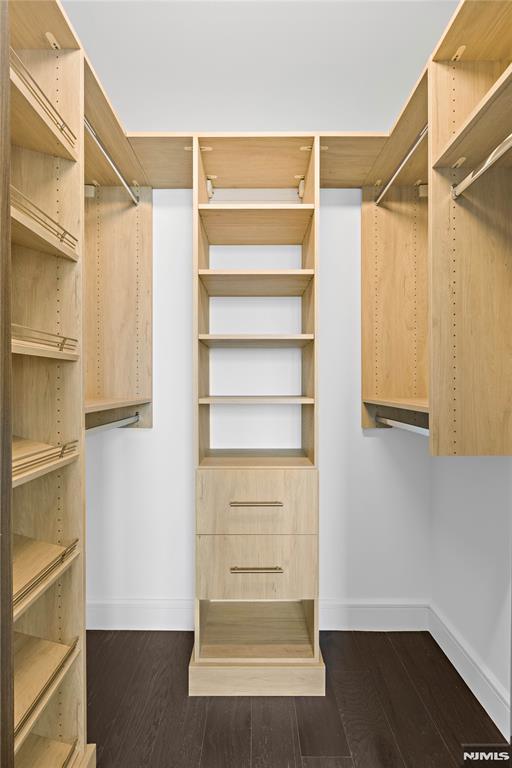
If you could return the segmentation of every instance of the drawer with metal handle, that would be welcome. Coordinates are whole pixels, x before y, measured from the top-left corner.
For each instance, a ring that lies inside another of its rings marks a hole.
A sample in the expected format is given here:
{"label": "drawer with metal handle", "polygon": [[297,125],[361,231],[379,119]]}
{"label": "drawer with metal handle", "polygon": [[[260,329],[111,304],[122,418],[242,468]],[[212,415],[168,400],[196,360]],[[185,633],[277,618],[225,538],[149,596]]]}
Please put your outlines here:
{"label": "drawer with metal handle", "polygon": [[232,599],[236,600],[251,599],[312,599],[317,596],[318,582],[317,576],[318,542],[316,535],[197,535],[197,595],[199,599]]}
{"label": "drawer with metal handle", "polygon": [[197,534],[316,534],[318,530],[318,475],[315,469],[266,469],[238,470],[200,469],[197,473],[196,506],[197,510]]}

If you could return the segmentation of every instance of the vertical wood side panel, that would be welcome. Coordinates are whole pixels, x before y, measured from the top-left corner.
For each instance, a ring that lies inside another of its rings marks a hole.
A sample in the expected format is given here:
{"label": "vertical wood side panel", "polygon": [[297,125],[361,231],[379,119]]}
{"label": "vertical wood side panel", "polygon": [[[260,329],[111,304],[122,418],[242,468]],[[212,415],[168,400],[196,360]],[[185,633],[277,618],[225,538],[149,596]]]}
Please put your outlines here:
{"label": "vertical wood side panel", "polygon": [[2,768],[12,768],[14,764],[13,668],[12,641],[12,568],[11,535],[11,498],[12,494],[11,461],[12,436],[11,429],[11,336],[10,298],[11,290],[10,263],[10,216],[9,187],[10,181],[9,52],[8,4],[3,1],[0,5],[0,219],[0,445],[1,449],[0,462],[0,649],[0,761]]}

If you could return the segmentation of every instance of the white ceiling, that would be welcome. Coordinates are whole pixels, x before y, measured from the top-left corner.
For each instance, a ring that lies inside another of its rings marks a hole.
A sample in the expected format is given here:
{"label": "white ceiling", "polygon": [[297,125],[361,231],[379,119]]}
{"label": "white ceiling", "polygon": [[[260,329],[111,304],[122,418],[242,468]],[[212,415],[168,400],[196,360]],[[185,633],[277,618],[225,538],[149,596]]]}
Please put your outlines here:
{"label": "white ceiling", "polygon": [[128,130],[387,130],[403,104],[455,8],[457,0],[313,0],[64,0],[64,5],[116,110]]}

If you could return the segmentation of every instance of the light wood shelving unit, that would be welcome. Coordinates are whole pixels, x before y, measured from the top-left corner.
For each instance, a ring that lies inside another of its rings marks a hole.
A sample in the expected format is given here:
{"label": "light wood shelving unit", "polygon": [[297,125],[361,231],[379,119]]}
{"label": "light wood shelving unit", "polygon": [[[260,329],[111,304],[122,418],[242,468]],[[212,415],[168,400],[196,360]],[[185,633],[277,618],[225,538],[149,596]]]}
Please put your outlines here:
{"label": "light wood shelving unit", "polygon": [[[90,64],[86,60],[85,79],[85,113],[90,129],[86,130],[85,155],[85,177],[88,193],[85,203],[85,287],[86,377],[85,416],[87,428],[113,423],[134,415],[139,419],[131,426],[151,427],[152,420],[152,189],[144,185],[145,177],[115,113]],[[132,193],[121,185],[121,176]]]}
{"label": "light wood shelving unit", "polygon": [[512,323],[510,265],[512,233],[507,201],[511,192],[512,137],[512,34],[512,4],[504,2],[487,3],[462,1],[364,183],[362,225],[363,427],[412,425],[428,436],[432,455],[512,455],[512,427],[505,415],[512,409],[510,334]]}
{"label": "light wood shelving unit", "polygon": [[[10,131],[3,133],[10,144],[10,257],[11,275],[9,324],[12,373],[10,471],[12,502],[10,513],[11,567],[12,665],[9,669],[13,696],[12,718],[2,713],[2,740],[9,738],[9,748],[4,754],[6,768],[24,766],[54,768],[65,765],[84,766],[94,752],[86,745],[85,622],[83,547],[85,537],[83,473],[84,448],[82,324],[83,183],[83,52],[58,3],[25,3],[12,0],[8,3],[10,39]],[[58,41],[51,46],[47,31]]]}
{"label": "light wood shelving unit", "polygon": [[[190,695],[237,695],[286,694],[324,695],[324,668],[318,644],[318,524],[316,452],[315,355],[316,234],[319,190],[319,139],[309,136],[254,136],[229,134],[193,138],[194,183],[194,274],[198,489],[197,497],[196,598],[195,646],[189,669]],[[290,395],[212,395],[209,389],[210,351],[218,347],[241,348],[298,347],[302,362],[302,393]],[[277,406],[285,404],[301,408],[302,447],[286,449],[219,449],[211,444],[210,426],[211,408]],[[210,334],[210,297],[300,296],[302,307],[302,330],[295,335]],[[281,245],[301,245],[303,268],[292,270],[219,270],[210,268],[210,245]],[[290,501],[291,488],[303,482],[310,518],[306,535],[299,535],[300,507]],[[296,202],[276,202],[277,190],[298,188],[302,178],[303,198],[296,194]],[[242,511],[246,522],[255,518],[259,536],[236,523]],[[225,200],[229,189],[237,190],[237,202]],[[209,530],[209,520],[218,515],[215,531]],[[284,529],[281,521],[283,505],[288,509]],[[240,202],[241,190],[247,190],[248,202]],[[213,197],[208,196],[208,178],[214,187]],[[262,190],[260,199],[254,200],[256,190]],[[219,202],[215,201],[220,189],[223,193]]]}
{"label": "light wood shelving unit", "polygon": [[[138,426],[152,426],[151,316],[152,188],[194,188],[194,394],[197,474],[197,579],[195,645],[190,666],[191,695],[322,695],[325,674],[318,642],[318,550],[316,332],[317,233],[320,187],[362,187],[362,422],[364,427],[404,426],[428,435],[432,455],[512,455],[512,389],[511,216],[512,4],[505,1],[462,1],[390,133],[126,134],[58,1],[12,0],[1,6],[2,22],[9,12],[10,39],[2,44],[2,257],[0,274],[2,350],[1,573],[1,714],[0,757],[7,768],[93,768],[94,747],[86,745],[84,651],[84,427],[100,427],[138,414]],[[298,348],[302,365],[302,388],[288,395],[214,394],[210,389],[210,360],[218,348],[256,350]],[[301,411],[301,445],[288,448],[218,448],[209,426],[214,408],[277,408],[284,403]],[[219,297],[300,297],[302,325],[293,333],[217,333],[210,329],[209,302]],[[215,269],[210,262],[210,245],[300,245],[301,269]]]}

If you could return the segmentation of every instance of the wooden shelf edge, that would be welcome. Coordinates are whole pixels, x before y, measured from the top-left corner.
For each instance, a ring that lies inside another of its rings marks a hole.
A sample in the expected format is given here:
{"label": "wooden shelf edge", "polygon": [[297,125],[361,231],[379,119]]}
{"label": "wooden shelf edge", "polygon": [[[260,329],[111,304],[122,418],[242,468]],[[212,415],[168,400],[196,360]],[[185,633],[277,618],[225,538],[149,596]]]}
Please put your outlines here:
{"label": "wooden shelf edge", "polygon": [[52,679],[44,690],[37,698],[31,711],[15,734],[14,749],[16,755],[30,734],[35,723],[43,712],[60,686],[75,661],[81,655],[81,648],[79,642],[77,642],[58,669]]}
{"label": "wooden shelf edge", "polygon": [[25,611],[43,595],[71,566],[79,557],[81,553],[80,547],[76,547],[55,567],[25,595],[13,605],[13,621],[17,621]]}
{"label": "wooden shelf edge", "polygon": [[77,452],[71,455],[58,459],[52,461],[35,469],[30,470],[20,475],[12,480],[12,487],[14,488],[43,476],[58,469],[62,468],[75,461],[79,458],[79,450]]}
{"label": "wooden shelf edge", "polygon": [[[23,122],[36,123],[40,130],[45,133],[45,141],[38,147],[32,142],[27,142],[22,139],[18,142],[15,133],[11,142],[45,154],[50,154],[74,162],[78,162],[78,148],[73,146],[48,116],[46,111],[31,93],[30,89],[18,72],[14,68],[11,60],[10,73],[11,99],[18,105],[22,102],[24,110]],[[56,109],[52,103],[39,87],[37,86],[52,109]],[[53,150],[49,152],[49,144],[53,145]]]}
{"label": "wooden shelf edge", "polygon": [[11,203],[11,240],[13,244],[52,255],[68,259],[72,261],[77,262],[79,258],[78,254],[71,248],[50,233],[45,230],[46,229],[29,216],[17,208],[15,204]]}
{"label": "wooden shelf edge", "polygon": [[200,459],[198,466],[202,468],[214,469],[219,468],[302,468],[314,469],[316,465],[306,454],[304,450],[297,449],[210,449],[207,454]]}
{"label": "wooden shelf edge", "polygon": [[311,203],[267,203],[263,202],[255,203],[254,202],[240,203],[202,203],[198,204],[198,209],[200,213],[208,211],[221,211],[225,212],[250,211],[306,211],[311,214],[315,209],[315,204]]}
{"label": "wooden shelf edge", "polygon": [[84,413],[87,414],[95,413],[122,408],[140,405],[146,405],[152,403],[152,398],[144,398],[123,399],[121,398],[90,399],[86,400],[84,406]]}
{"label": "wooden shelf edge", "polygon": [[385,399],[363,398],[363,403],[370,405],[388,407],[424,413],[429,413],[429,402],[425,399]]}
{"label": "wooden shelf edge", "polygon": [[314,405],[315,399],[310,397],[302,396],[209,396],[207,397],[200,397],[198,401],[199,405],[216,405],[220,404],[239,405]]}
{"label": "wooden shelf edge", "polygon": [[198,340],[206,346],[214,348],[247,347],[259,347],[263,348],[274,347],[284,348],[289,347],[303,347],[310,343],[314,342],[314,334],[303,334],[287,335],[269,334],[265,335],[235,334],[198,334]]}
{"label": "wooden shelf edge", "polygon": [[60,352],[50,348],[13,339],[11,348],[13,354],[38,357],[42,357],[52,359],[63,361],[77,362],[80,358],[79,353],[64,352]]}

